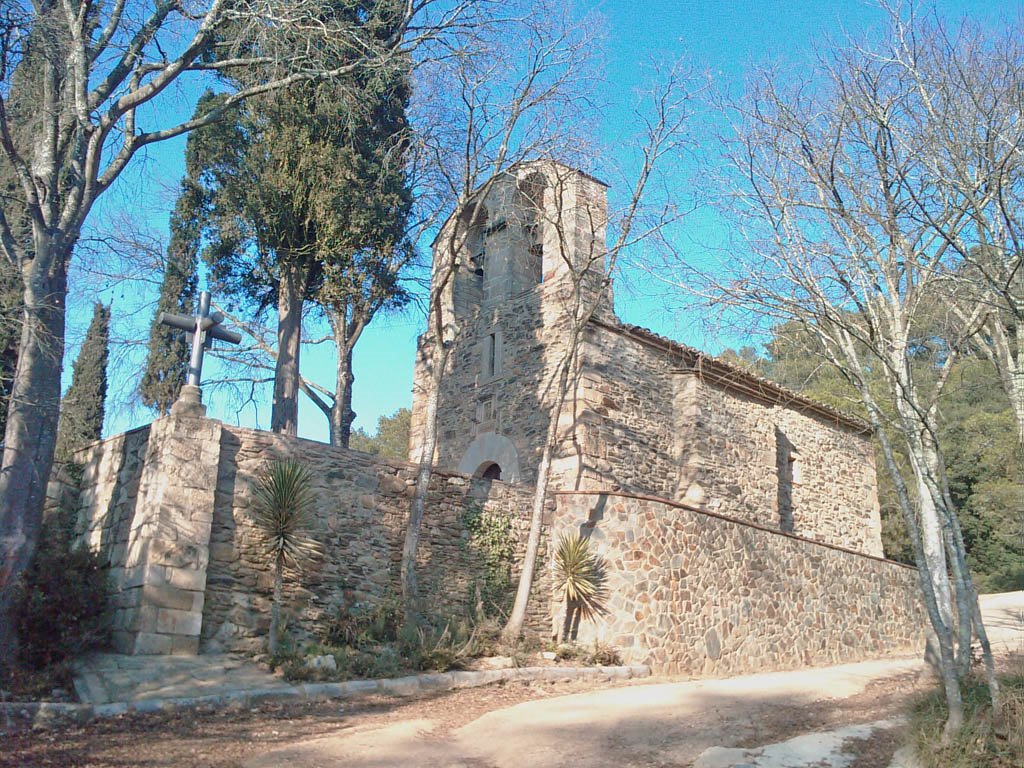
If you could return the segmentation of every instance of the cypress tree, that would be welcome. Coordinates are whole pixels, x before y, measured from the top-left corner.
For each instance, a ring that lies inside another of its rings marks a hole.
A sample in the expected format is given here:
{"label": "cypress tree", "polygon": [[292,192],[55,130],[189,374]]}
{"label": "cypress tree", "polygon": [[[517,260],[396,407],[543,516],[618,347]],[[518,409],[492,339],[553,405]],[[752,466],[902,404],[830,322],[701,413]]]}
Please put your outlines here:
{"label": "cypress tree", "polygon": [[200,227],[196,188],[187,180],[182,183],[182,189],[170,222],[171,238],[155,316],[151,326],[146,366],[139,388],[139,393],[144,404],[157,410],[160,415],[166,415],[175,401],[184,382],[188,364],[188,345],[182,332],[158,322],[159,312],[166,312],[188,315],[194,314],[197,289],[196,271],[200,236]]}
{"label": "cypress tree", "polygon": [[110,309],[96,302],[91,322],[81,349],[73,366],[72,384],[62,400],[55,455],[56,461],[65,464],[70,463],[73,451],[82,446],[101,437],[104,417],[104,408],[107,386],[107,367]]}

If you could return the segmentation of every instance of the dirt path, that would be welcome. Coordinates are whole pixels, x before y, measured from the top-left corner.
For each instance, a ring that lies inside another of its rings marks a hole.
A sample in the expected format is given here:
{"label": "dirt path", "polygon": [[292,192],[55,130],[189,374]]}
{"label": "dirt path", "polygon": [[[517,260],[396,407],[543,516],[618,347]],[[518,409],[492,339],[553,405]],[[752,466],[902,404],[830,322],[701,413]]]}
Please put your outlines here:
{"label": "dirt path", "polygon": [[[643,766],[687,765],[694,750],[716,743],[747,747],[849,722],[866,722],[898,713],[914,689],[915,673],[905,672],[883,683],[873,683],[866,674],[828,683],[835,695],[815,702],[788,694],[806,673],[757,676],[748,680],[778,683],[777,689],[752,695],[743,679],[725,681],[637,683],[600,687],[585,683],[520,683],[461,690],[406,701],[380,696],[357,703],[266,704],[250,710],[194,711],[127,716],[58,730],[12,733],[2,738],[0,766],[87,766],[97,768],[196,766],[231,768],[266,766],[464,766],[475,768],[511,764],[520,767],[564,764]],[[699,695],[684,708],[685,690]]]}
{"label": "dirt path", "polygon": [[[468,768],[527,768],[531,766],[687,766],[710,746],[753,748],[810,732],[885,719],[902,713],[917,689],[920,665],[910,659],[710,681],[641,681],[606,687],[583,681],[572,683],[518,683],[455,691],[409,700],[380,696],[357,702],[266,704],[250,710],[196,711],[127,716],[59,730],[9,733],[0,738],[0,766],[86,766],[97,768],[196,766],[246,768],[335,766],[379,768],[386,766],[464,766]],[[995,640],[1006,650],[1024,647],[1024,592],[991,599],[986,611]],[[858,748],[852,768],[879,768],[886,765],[897,747],[898,731],[878,732]]]}
{"label": "dirt path", "polygon": [[711,745],[754,746],[814,730],[827,729],[848,723],[878,720],[897,714],[915,689],[920,666],[916,661],[866,663],[799,672],[766,674],[716,681],[697,681],[643,684],[528,702],[484,714],[459,727],[429,712],[422,718],[315,739],[273,751],[245,762],[246,768],[268,768],[285,765],[296,768],[330,765],[364,768],[393,765],[466,766],[498,768],[585,766],[596,768],[628,766],[687,766]]}

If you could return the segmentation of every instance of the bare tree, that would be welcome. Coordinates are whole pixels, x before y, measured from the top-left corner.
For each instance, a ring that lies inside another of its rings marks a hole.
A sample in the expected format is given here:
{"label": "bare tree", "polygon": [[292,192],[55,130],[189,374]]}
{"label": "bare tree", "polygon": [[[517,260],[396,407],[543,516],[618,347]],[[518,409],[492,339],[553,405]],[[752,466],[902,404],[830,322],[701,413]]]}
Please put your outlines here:
{"label": "bare tree", "polygon": [[[548,184],[551,202],[533,201],[535,219],[545,223],[554,236],[546,239],[553,241],[564,276],[562,337],[565,344],[545,390],[553,393],[546,433],[537,470],[527,542],[513,606],[503,631],[503,640],[512,643],[520,637],[526,616],[539,549],[542,523],[553,456],[564,438],[561,418],[568,395],[575,388],[579,370],[579,355],[583,334],[597,312],[611,311],[610,280],[622,255],[645,240],[656,238],[682,214],[678,205],[664,200],[659,206],[648,200],[653,182],[666,163],[679,156],[687,140],[687,128],[695,78],[688,67],[678,62],[666,71],[651,93],[650,104],[641,106],[637,113],[643,128],[638,141],[641,163],[623,207],[611,223],[592,209],[583,218],[590,237],[581,238],[590,248],[582,253],[575,247],[581,239],[568,236],[581,218],[561,203],[570,190],[571,174],[564,166],[550,166]],[[614,233],[613,240],[606,245],[604,235],[610,223]]]}
{"label": "bare tree", "polygon": [[[64,339],[68,267],[91,210],[142,149],[210,123],[240,101],[302,80],[342,76],[438,37],[441,31],[463,24],[473,0],[443,4],[430,0],[406,0],[397,4],[402,21],[388,39],[370,42],[359,32],[357,15],[334,14],[332,0],[160,0],[156,3],[133,0],[42,0],[31,3],[4,4],[0,16],[0,157],[16,178],[17,200],[0,208],[0,252],[21,274],[24,302],[18,364],[12,385],[0,482],[0,658],[9,659],[14,640],[7,617],[13,580],[27,567],[38,538],[46,483],[51,469],[57,420]],[[210,83],[230,74],[229,93],[216,110],[179,121],[167,100],[190,79]],[[32,237],[21,238],[12,215],[23,210]]]}
{"label": "bare tree", "polygon": [[562,4],[549,0],[530,2],[505,3],[493,24],[479,27],[463,48],[421,72],[412,107],[414,127],[433,126],[421,134],[425,152],[433,156],[433,183],[427,185],[440,210],[454,214],[442,229],[435,253],[428,311],[427,343],[420,349],[429,376],[422,419],[418,426],[418,473],[401,559],[401,587],[406,616],[414,620],[420,615],[416,560],[421,526],[437,443],[437,410],[439,393],[453,344],[459,330],[445,298],[450,289],[460,255],[471,229],[463,224],[479,219],[483,198],[500,175],[520,162],[539,157],[556,157],[570,163],[583,152],[593,89],[590,67],[596,44],[593,20],[575,21]]}
{"label": "bare tree", "polygon": [[[951,31],[937,19],[928,21],[926,28],[902,23],[896,10],[889,9],[897,28],[892,49],[887,53],[915,93],[916,105],[922,112],[922,129],[928,131],[924,141],[906,144],[898,132],[892,136],[906,154],[913,153],[921,168],[937,181],[931,191],[961,215],[950,220],[934,216],[935,202],[927,195],[918,195],[911,201],[921,216],[946,242],[956,257],[943,267],[950,290],[949,302],[962,331],[975,331],[971,342],[994,364],[1017,419],[1019,443],[1024,450],[1024,218],[1024,126],[1020,118],[1024,108],[1024,45],[1018,23],[990,33],[967,21]],[[980,318],[974,310],[979,304],[985,305]]]}
{"label": "bare tree", "polygon": [[[894,13],[891,35],[875,53],[856,46],[834,47],[822,56],[812,78],[786,86],[778,71],[762,71],[744,98],[723,104],[733,122],[725,143],[730,175],[723,203],[742,240],[715,270],[683,268],[687,284],[702,286],[705,295],[736,312],[748,311],[761,326],[792,323],[858,391],[893,481],[920,570],[922,592],[938,645],[939,665],[950,710],[945,735],[957,731],[964,717],[958,678],[968,669],[972,628],[983,645],[993,701],[998,693],[986,636],[966,560],[963,540],[946,484],[943,459],[937,436],[939,398],[952,366],[984,312],[980,304],[970,309],[959,335],[946,340],[941,366],[924,372],[914,364],[915,349],[926,341],[920,333],[924,311],[933,312],[942,294],[941,283],[957,253],[952,244],[971,223],[958,199],[946,193],[924,157],[936,149],[933,136],[945,129],[941,114],[930,113],[922,102],[929,94],[897,60],[901,39],[935,34],[929,26],[906,22]],[[955,625],[947,566],[954,575],[959,637]],[[900,449],[909,457],[910,473],[905,477],[895,456]]]}

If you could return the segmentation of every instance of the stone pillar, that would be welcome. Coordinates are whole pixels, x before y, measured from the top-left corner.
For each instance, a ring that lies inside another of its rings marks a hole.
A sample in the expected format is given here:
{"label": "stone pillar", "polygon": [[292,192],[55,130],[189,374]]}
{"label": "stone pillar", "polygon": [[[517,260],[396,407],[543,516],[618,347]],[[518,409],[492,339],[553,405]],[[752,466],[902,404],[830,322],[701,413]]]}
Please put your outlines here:
{"label": "stone pillar", "polygon": [[173,413],[152,423],[132,521],[120,603],[126,608],[113,634],[117,651],[134,654],[197,654],[202,620],[222,427],[219,421]]}

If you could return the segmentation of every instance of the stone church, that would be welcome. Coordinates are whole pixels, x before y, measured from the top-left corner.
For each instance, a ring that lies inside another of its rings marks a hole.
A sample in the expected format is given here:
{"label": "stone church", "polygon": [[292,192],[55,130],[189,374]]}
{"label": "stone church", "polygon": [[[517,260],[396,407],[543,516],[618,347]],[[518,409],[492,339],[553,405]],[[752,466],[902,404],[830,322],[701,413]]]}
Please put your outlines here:
{"label": "stone church", "polygon": [[[499,177],[465,207],[469,213],[449,221],[434,246],[434,281],[445,280],[442,310],[454,341],[439,395],[437,465],[515,483],[533,483],[546,435],[560,366],[570,351],[576,281],[581,285],[583,308],[595,307],[571,361],[570,388],[560,416],[558,442],[550,486],[552,491],[615,491],[656,497],[874,556],[883,555],[872,446],[867,426],[859,421],[699,351],[620,321],[613,313],[610,282],[605,279],[606,185],[587,174],[553,163],[526,163]],[[418,458],[434,340],[422,337],[415,376],[411,457]]]}
{"label": "stone church", "polygon": [[[851,661],[920,648],[924,621],[917,594],[917,571],[882,558],[875,474],[868,430],[858,421],[697,351],[616,319],[605,269],[606,186],[590,176],[554,163],[529,163],[493,179],[443,228],[434,246],[434,281],[449,354],[439,392],[430,391],[436,348],[429,334],[420,340],[416,365],[410,455],[419,458],[427,403],[436,394],[438,442],[416,561],[423,597],[439,616],[462,614],[474,604],[486,560],[473,546],[465,516],[476,509],[508,521],[518,563],[524,552],[537,469],[553,413],[559,411],[539,562],[528,611],[529,634],[558,637],[568,611],[555,584],[551,544],[565,534],[584,534],[605,566],[607,600],[603,612],[578,626],[578,640],[612,644],[627,663],[647,663],[657,672],[712,676]],[[331,622],[396,594],[405,531],[418,465],[224,423],[185,409],[150,424],[94,443],[76,453],[82,476],[55,484],[54,498],[75,512],[77,540],[98,552],[111,577],[113,645],[126,654],[261,652],[267,639],[273,578],[253,518],[254,488],[271,460],[293,458],[311,469],[315,504],[313,525],[324,555],[287,582],[284,611],[297,643],[320,639]]]}

